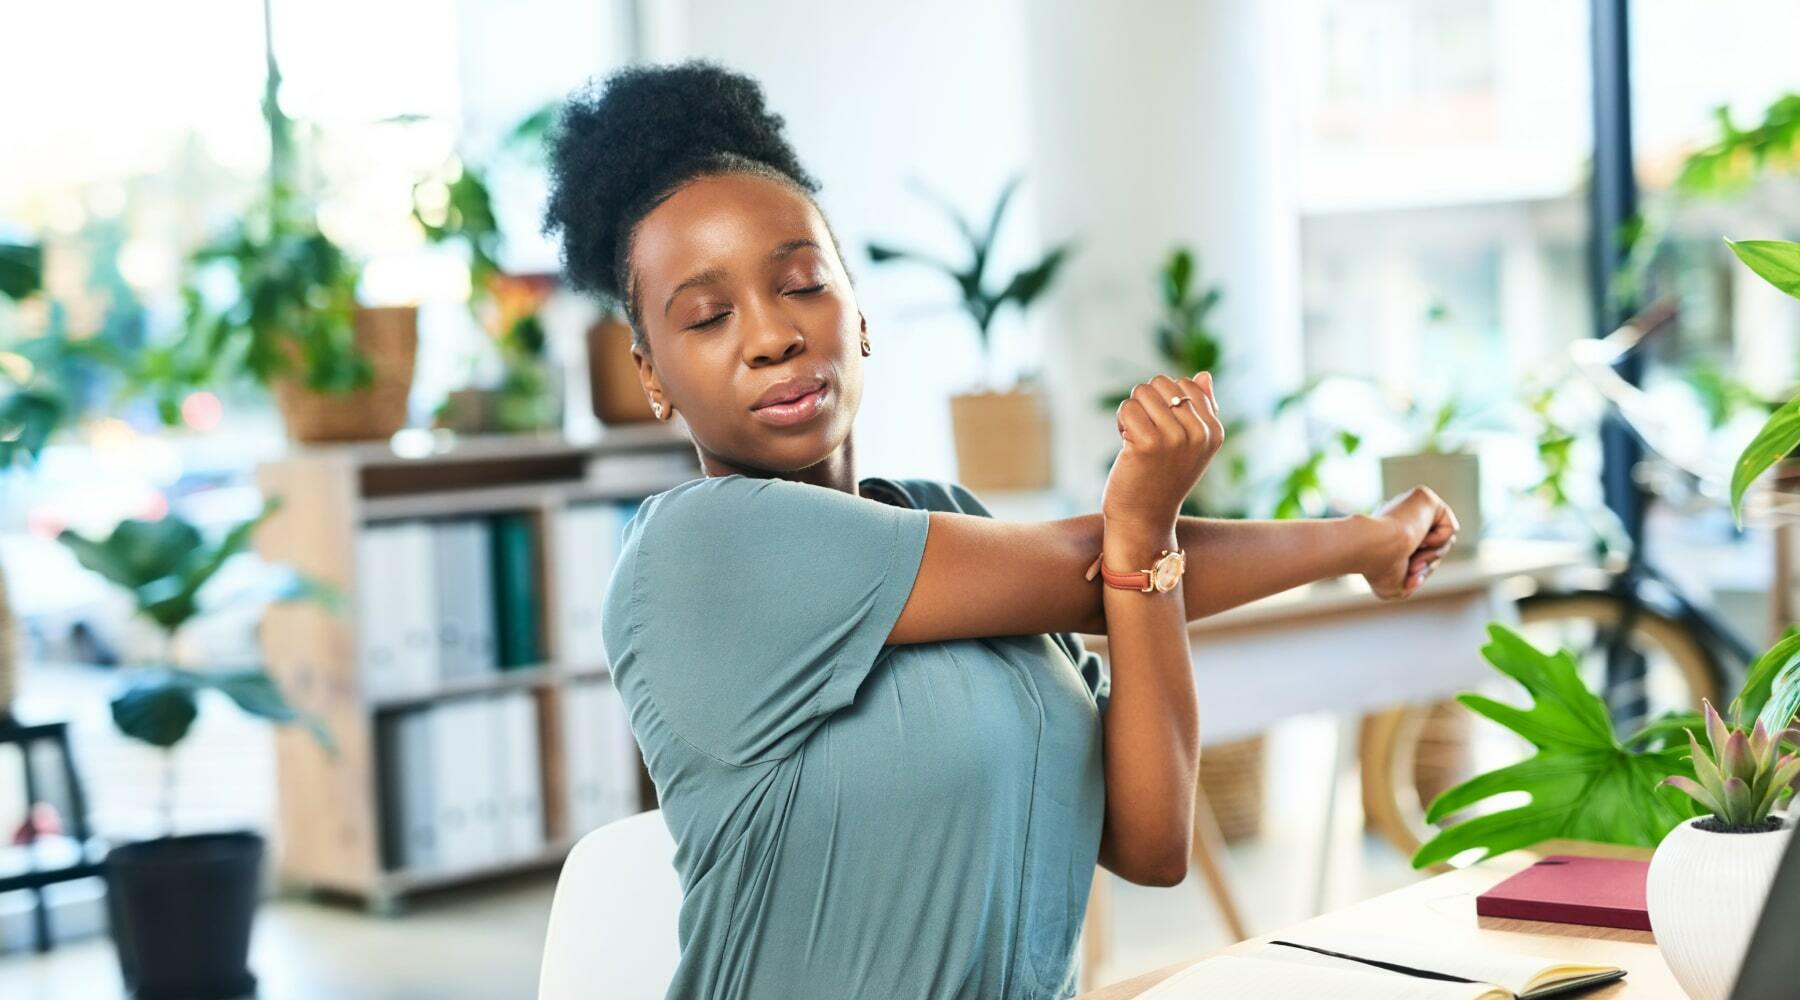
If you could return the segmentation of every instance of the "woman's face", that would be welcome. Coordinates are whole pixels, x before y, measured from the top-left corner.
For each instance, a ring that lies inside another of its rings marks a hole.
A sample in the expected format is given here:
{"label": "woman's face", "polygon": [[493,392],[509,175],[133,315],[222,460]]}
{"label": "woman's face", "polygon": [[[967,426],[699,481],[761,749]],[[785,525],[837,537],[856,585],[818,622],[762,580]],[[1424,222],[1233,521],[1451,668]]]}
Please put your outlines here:
{"label": "woman's face", "polygon": [[634,350],[640,378],[649,397],[683,414],[711,473],[789,473],[815,466],[834,455],[847,440],[862,396],[861,319],[836,247],[822,217],[808,198],[782,183],[753,175],[729,174],[694,179],[649,213],[635,229],[630,255],[632,288],[649,353]]}

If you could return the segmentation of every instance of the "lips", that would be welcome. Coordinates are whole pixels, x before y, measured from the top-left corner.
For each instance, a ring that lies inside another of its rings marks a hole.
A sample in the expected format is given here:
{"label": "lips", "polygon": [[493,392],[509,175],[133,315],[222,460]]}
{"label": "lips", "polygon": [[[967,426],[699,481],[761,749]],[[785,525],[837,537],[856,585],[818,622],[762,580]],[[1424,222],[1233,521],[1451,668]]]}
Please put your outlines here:
{"label": "lips", "polygon": [[753,411],[774,405],[792,402],[817,392],[825,386],[825,380],[822,376],[813,375],[788,378],[769,386],[751,407]]}

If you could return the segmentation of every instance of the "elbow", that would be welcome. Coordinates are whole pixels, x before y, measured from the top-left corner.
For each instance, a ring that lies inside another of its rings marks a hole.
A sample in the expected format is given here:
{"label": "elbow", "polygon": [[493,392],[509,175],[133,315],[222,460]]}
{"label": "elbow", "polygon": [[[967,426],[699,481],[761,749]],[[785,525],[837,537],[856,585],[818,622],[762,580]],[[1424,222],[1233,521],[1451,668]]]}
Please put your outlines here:
{"label": "elbow", "polygon": [[1190,862],[1190,843],[1177,842],[1172,837],[1169,842],[1137,859],[1129,866],[1129,870],[1118,874],[1134,884],[1165,888],[1179,885],[1186,879]]}

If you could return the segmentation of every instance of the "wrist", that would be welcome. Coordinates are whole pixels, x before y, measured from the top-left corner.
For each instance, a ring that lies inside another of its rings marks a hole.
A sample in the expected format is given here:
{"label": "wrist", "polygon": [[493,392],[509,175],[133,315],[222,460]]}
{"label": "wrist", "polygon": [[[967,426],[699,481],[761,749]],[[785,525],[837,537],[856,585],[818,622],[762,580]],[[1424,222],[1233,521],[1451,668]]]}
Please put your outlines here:
{"label": "wrist", "polygon": [[1348,538],[1347,553],[1339,574],[1366,574],[1377,571],[1388,559],[1400,527],[1389,518],[1359,513],[1347,516],[1343,520]]}
{"label": "wrist", "polygon": [[1172,551],[1178,548],[1176,533],[1172,524],[1162,526],[1119,522],[1106,522],[1104,531],[1101,555],[1105,569],[1117,573],[1135,572],[1148,569],[1165,551]]}

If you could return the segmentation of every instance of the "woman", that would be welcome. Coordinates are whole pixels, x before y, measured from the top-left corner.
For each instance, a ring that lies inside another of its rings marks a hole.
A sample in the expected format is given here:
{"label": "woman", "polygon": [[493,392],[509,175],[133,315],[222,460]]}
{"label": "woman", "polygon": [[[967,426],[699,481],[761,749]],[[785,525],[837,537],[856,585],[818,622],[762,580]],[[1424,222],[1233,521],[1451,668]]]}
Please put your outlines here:
{"label": "woman", "polygon": [[[648,499],[629,524],[605,601],[604,634],[615,681],[659,792],[684,891],[673,997],[1064,998],[1075,990],[1074,950],[1096,862],[1134,882],[1172,886],[1186,873],[1200,740],[1185,621],[1315,579],[1359,571],[1387,598],[1410,594],[1452,541],[1455,518],[1429,491],[1415,490],[1374,516],[1304,523],[1232,523],[1175,516],[1222,438],[1209,376],[1152,379],[1118,408],[1122,445],[1097,514],[1046,523],[998,522],[958,484],[857,477],[852,429],[873,344],[839,249],[802,169],[753,81],[706,64],[628,70],[568,102],[554,140],[547,230],[561,233],[568,281],[621,303],[632,325],[638,374],[658,420],[683,413],[706,475]],[[1108,634],[1112,676],[1073,634]]]}

